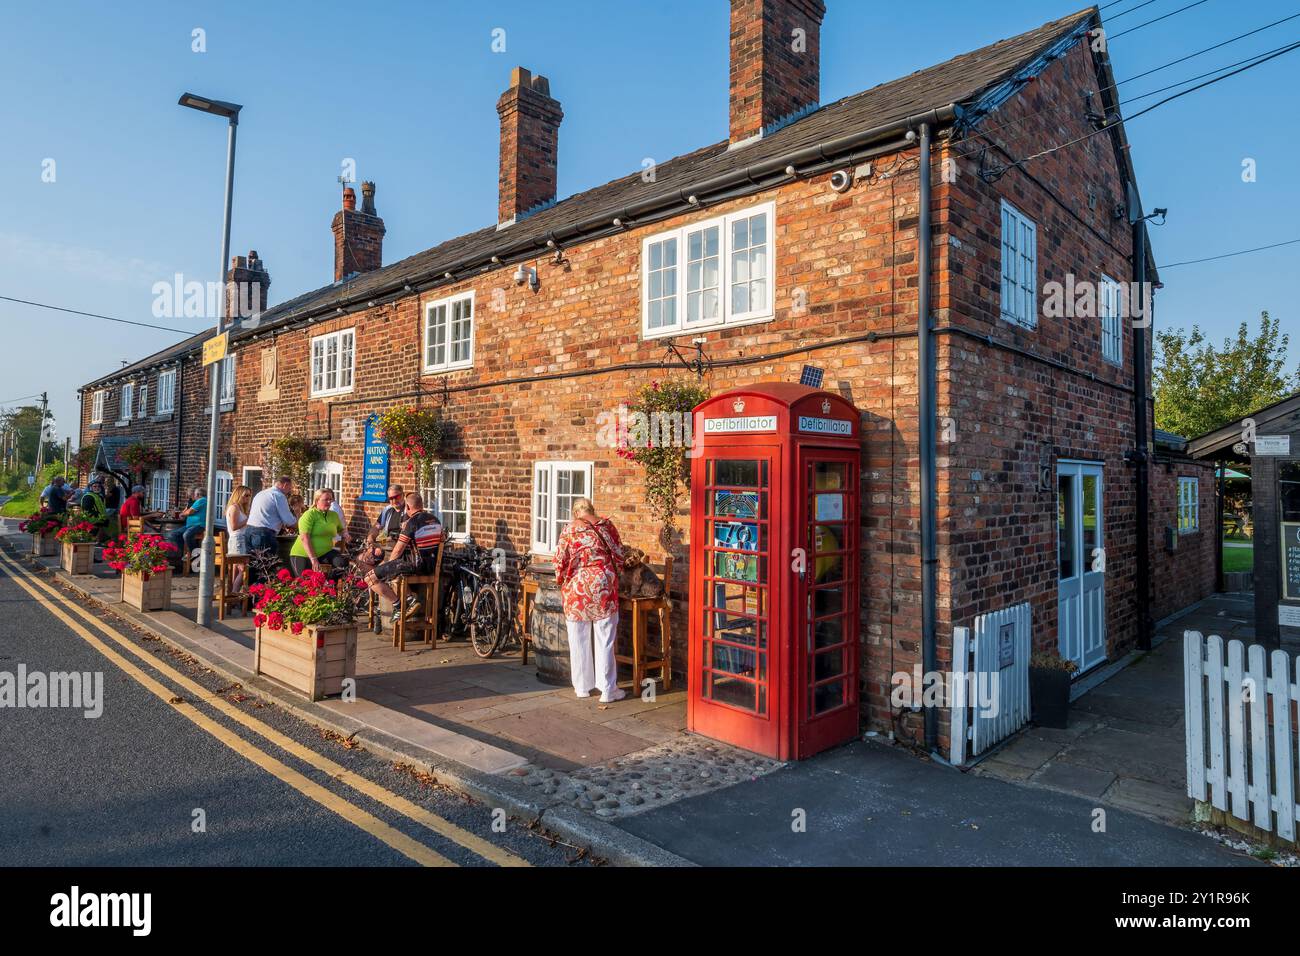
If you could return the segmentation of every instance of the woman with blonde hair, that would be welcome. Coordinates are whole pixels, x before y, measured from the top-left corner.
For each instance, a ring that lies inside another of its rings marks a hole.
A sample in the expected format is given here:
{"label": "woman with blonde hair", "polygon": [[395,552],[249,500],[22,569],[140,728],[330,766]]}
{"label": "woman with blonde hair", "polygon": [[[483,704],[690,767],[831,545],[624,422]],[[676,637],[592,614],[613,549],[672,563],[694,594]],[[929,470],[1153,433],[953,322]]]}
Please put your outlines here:
{"label": "woman with blonde hair", "polygon": [[[249,554],[248,541],[248,521],[253,495],[251,488],[241,484],[233,487],[224,512],[226,531],[226,553],[231,556],[244,556]],[[236,593],[241,589],[243,575],[242,568],[237,567],[232,578],[232,585]]]}
{"label": "woman with blonde hair", "polygon": [[[623,699],[627,692],[617,687],[617,666],[615,651],[618,617],[618,575],[626,556],[616,528],[609,519],[599,517],[590,499],[578,498],[572,503],[572,519],[558,540],[554,564],[567,625],[572,679],[576,697],[587,698],[593,689],[600,689],[602,702],[607,703]],[[594,668],[592,649],[593,629],[595,650]]]}

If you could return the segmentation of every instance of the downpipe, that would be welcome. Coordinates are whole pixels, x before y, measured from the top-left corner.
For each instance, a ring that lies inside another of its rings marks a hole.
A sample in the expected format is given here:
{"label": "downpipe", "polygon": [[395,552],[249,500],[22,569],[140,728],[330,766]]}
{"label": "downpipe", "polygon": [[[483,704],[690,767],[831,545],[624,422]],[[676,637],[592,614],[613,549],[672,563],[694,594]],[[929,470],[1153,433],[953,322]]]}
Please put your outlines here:
{"label": "downpipe", "polygon": [[[931,209],[931,172],[932,128],[929,122],[922,122],[918,127],[919,149],[918,282],[917,364],[918,368],[918,429],[920,468],[920,496],[922,584],[921,591],[923,673],[930,674],[937,672],[936,619],[937,598],[936,457],[936,361],[931,324],[932,224]],[[925,749],[933,753],[938,751],[938,715],[934,706],[924,708]]]}

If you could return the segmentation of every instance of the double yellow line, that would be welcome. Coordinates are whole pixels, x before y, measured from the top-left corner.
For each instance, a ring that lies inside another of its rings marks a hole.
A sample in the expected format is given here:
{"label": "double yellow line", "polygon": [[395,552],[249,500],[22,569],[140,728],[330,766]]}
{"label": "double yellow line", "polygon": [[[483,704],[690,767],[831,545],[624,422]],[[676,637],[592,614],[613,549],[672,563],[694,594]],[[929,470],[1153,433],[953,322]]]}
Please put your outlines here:
{"label": "double yellow line", "polygon": [[[140,648],[0,551],[0,561],[13,581],[35,599],[48,601],[44,608],[135,681],[221,743],[306,796],[417,863],[427,866],[456,866],[450,860],[353,803],[347,801],[189,705],[199,699],[253,733],[342,784],[378,802],[490,862],[503,866],[531,866],[526,860],[454,824],[407,799],[389,791],[270,727]],[[72,618],[64,609],[70,610],[117,645],[193,696],[174,704],[176,694]]]}

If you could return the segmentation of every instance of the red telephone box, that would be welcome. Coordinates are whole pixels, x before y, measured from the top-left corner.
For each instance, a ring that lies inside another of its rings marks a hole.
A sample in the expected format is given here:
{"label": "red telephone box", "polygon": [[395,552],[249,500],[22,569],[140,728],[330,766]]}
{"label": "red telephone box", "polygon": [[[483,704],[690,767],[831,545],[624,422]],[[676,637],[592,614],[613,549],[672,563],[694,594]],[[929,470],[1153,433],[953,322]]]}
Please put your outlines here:
{"label": "red telephone box", "polygon": [[860,438],[858,410],[838,395],[790,383],[765,383],[715,396],[694,409],[689,610],[690,619],[688,729],[778,759],[801,759],[855,737],[858,732],[858,567]]}

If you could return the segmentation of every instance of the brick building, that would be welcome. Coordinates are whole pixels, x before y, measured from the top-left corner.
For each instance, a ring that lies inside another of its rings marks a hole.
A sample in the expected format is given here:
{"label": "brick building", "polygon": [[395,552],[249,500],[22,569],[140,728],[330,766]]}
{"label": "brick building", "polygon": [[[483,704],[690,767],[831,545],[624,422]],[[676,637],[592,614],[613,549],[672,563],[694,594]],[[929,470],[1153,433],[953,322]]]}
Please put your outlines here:
{"label": "brick building", "polygon": [[[860,684],[863,725],[921,739],[920,715],[890,705],[890,676],[924,662],[949,667],[952,629],[985,612],[1029,601],[1036,647],[1062,649],[1086,670],[1135,647],[1149,601],[1137,598],[1137,568],[1148,556],[1137,544],[1135,373],[1134,337],[1116,291],[1135,274],[1126,195],[1134,178],[1115,98],[1095,8],[830,104],[819,104],[821,0],[732,0],[729,139],[557,202],[555,182],[562,111],[547,79],[517,67],[502,98],[497,222],[385,267],[374,184],[364,184],[361,210],[350,187],[332,221],[335,281],[236,324],[218,466],[225,482],[264,482],[271,439],[304,434],[323,449],[312,481],[336,485],[356,523],[379,506],[358,502],[366,417],[394,405],[440,405],[453,426],[432,491],[452,531],[513,552],[549,555],[572,495],[588,493],[634,545],[658,555],[658,528],[645,517],[642,471],[598,441],[599,420],[653,379],[694,374],[681,359],[698,360],[710,394],[761,382],[797,381],[804,364],[826,369],[826,388],[845,397],[862,414]],[[177,463],[169,496],[203,476],[208,406],[196,337],[83,387],[82,442],[134,432],[157,441]],[[931,649],[923,622],[923,429],[919,428],[918,295],[923,258],[928,261],[935,392],[935,592]],[[117,426],[109,410],[125,387],[177,367],[177,411]],[[1102,290],[1092,309],[1051,305],[1054,283]],[[676,541],[677,633],[685,634],[688,565]],[[921,216],[920,146],[932,136],[929,216]],[[1163,528],[1178,503],[1152,482],[1152,528]],[[1168,599],[1192,602],[1208,590],[1198,577]],[[1105,548],[1104,571],[1089,576],[1082,561],[1096,547]],[[924,228],[932,230],[928,258],[917,245]],[[947,735],[942,713],[929,742]]]}

